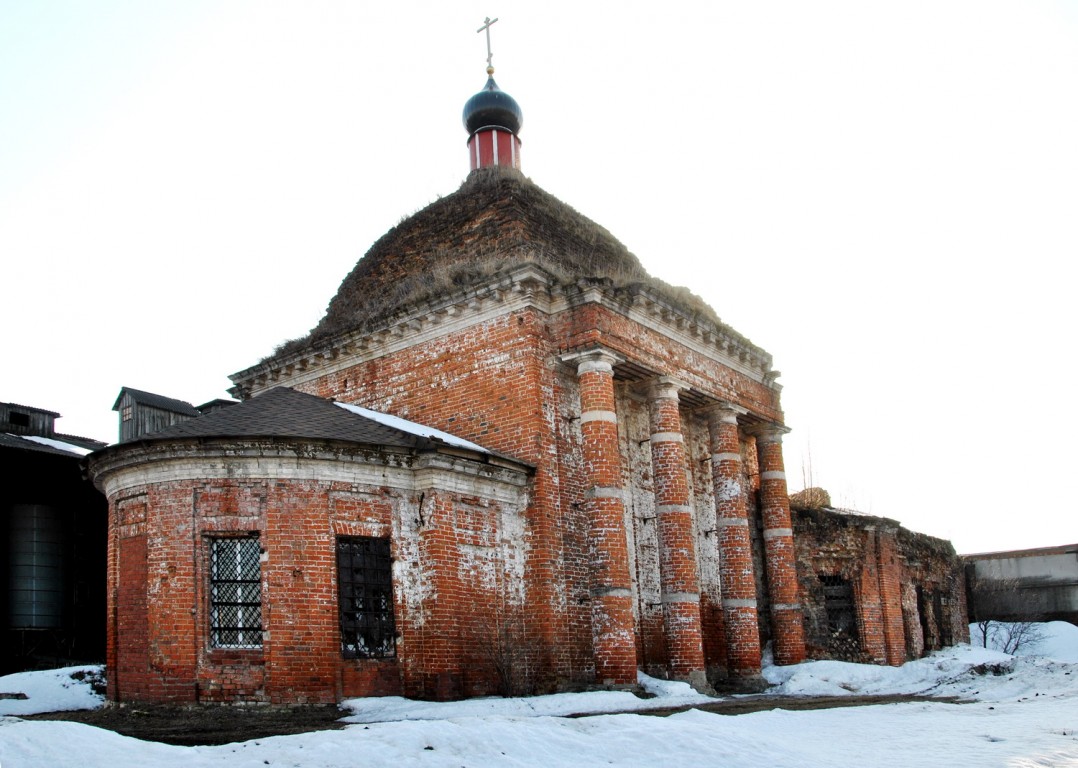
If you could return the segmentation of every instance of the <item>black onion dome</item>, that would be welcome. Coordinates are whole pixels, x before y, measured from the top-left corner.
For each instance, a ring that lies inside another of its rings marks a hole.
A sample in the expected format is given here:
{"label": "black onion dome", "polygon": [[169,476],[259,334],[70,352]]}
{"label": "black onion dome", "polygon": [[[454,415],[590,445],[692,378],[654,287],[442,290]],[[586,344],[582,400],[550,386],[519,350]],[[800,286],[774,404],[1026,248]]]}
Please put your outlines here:
{"label": "black onion dome", "polygon": [[491,75],[482,90],[467,101],[463,111],[463,121],[469,135],[482,128],[492,126],[502,128],[516,135],[522,126],[523,118],[521,109],[513,98],[499,88]]}

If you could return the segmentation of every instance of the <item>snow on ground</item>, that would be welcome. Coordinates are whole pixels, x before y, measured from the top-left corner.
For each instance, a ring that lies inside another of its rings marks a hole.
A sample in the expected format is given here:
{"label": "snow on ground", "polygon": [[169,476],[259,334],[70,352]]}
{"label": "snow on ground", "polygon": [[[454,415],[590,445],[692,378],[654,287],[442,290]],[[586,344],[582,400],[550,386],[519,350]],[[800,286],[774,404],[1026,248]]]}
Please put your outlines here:
{"label": "snow on ground", "polygon": [[[1015,655],[1023,656],[1040,655],[1059,661],[1078,663],[1078,626],[1062,621],[1033,624],[1036,638],[1026,646],[1019,648]],[[1009,635],[1005,633],[994,632],[995,625],[989,627],[989,647],[999,649],[999,641]],[[981,628],[976,624],[970,624],[971,645],[982,646],[983,638]],[[1001,625],[1005,630],[1008,625]]]}
{"label": "snow on ground", "polygon": [[[726,768],[771,767],[962,766],[1023,768],[1078,765],[1078,665],[1042,655],[1012,656],[965,645],[895,668],[815,661],[786,668],[768,667],[765,672],[779,694],[923,693],[935,696],[960,695],[970,703],[916,702],[797,712],[775,710],[729,717],[695,710],[663,718],[621,714],[569,719],[555,715],[691,703],[702,699],[683,685],[641,678],[656,698],[641,700],[624,693],[599,692],[516,699],[487,699],[448,703],[414,702],[398,698],[350,700],[347,704],[351,726],[343,730],[262,739],[216,747],[178,747],[142,742],[81,724],[0,718],[0,764],[3,768],[77,765],[81,768],[121,768],[131,766],[255,768],[268,765],[331,768],[350,766],[520,766],[680,766],[710,764]],[[70,670],[0,677],[0,693],[22,690],[29,697],[26,701],[0,700],[0,713],[27,713],[34,708],[97,706],[82,684],[70,684]],[[1051,624],[1043,648],[1062,658],[1078,652],[1078,628]]]}
{"label": "snow on ground", "polygon": [[[38,672],[26,672],[0,677],[0,715],[19,715],[68,710],[94,709],[103,705],[104,698],[92,690],[89,680],[94,677],[101,678],[101,667],[95,665],[74,667]],[[24,694],[25,699],[3,698],[3,694]]]}
{"label": "snow on ground", "polygon": [[656,697],[645,699],[628,692],[599,691],[573,694],[559,694],[509,699],[499,698],[483,698],[449,703],[418,701],[397,697],[364,698],[347,700],[341,705],[353,713],[343,720],[352,723],[368,723],[404,720],[437,720],[447,718],[496,716],[523,717],[559,716],[645,710],[663,707],[685,706],[713,702],[714,698],[695,692],[688,684],[655,679],[640,673],[639,681],[645,689]]}

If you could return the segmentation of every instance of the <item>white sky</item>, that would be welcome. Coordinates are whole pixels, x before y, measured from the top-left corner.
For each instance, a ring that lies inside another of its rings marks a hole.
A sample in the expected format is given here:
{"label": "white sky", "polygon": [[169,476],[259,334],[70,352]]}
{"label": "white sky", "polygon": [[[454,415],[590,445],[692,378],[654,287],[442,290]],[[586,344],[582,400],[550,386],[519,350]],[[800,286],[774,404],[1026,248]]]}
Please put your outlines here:
{"label": "white sky", "polygon": [[693,288],[730,324],[773,354],[782,375],[791,491],[809,474],[839,504],[898,519],[913,529],[950,538],[963,552],[1078,542],[1073,496],[1076,435],[1073,270],[1078,240],[1078,1],[682,3],[533,3],[304,1],[0,0],[0,399],[59,411],[61,431],[114,440],[113,400],[125,384],[198,403],[226,394],[228,377],[315,325],[341,280],[374,240],[400,219],[457,187],[468,171],[461,106],[485,82],[484,16],[501,17],[492,30],[496,79],[524,108],[523,167],[537,183],[614,232],[657,277]]}

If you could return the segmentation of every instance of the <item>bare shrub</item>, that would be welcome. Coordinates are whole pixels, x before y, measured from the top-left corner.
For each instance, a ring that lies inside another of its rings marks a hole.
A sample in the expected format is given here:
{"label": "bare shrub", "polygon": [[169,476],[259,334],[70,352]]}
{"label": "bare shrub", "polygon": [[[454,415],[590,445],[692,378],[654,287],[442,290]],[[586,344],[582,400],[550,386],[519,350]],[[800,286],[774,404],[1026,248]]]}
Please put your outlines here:
{"label": "bare shrub", "polygon": [[1022,650],[1028,651],[1033,650],[1046,638],[1043,626],[1040,622],[1032,621],[1019,621],[1017,622],[992,622],[989,628],[994,646],[1005,653],[1013,655]]}
{"label": "bare shrub", "polygon": [[499,695],[506,697],[533,695],[537,693],[541,681],[537,672],[545,656],[544,643],[529,633],[522,611],[517,610],[504,614],[498,614],[476,623],[471,634],[476,661],[492,673],[497,682]]}
{"label": "bare shrub", "polygon": [[983,648],[996,650],[1013,655],[1020,651],[1034,650],[1046,637],[1041,621],[1043,617],[1032,611],[1021,611],[1006,610],[1005,606],[1017,606],[1022,604],[1020,583],[1013,579],[989,579],[977,576],[975,568],[971,566],[967,580],[970,614],[977,629],[977,638]]}

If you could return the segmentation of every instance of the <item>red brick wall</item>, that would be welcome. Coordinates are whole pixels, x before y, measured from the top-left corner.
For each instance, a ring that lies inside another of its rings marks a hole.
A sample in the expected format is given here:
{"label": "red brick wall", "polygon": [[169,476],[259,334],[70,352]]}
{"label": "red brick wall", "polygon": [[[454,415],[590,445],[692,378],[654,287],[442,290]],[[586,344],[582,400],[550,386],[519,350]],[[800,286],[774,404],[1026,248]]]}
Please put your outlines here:
{"label": "red brick wall", "polygon": [[[676,376],[695,388],[740,404],[767,418],[781,420],[776,390],[603,306],[586,304],[553,317],[529,307],[297,384],[298,389],[385,411],[454,433],[537,466],[525,537],[530,630],[547,649],[553,682],[588,683],[596,681],[590,533],[593,523],[583,496],[589,485],[583,454],[584,435],[579,422],[583,397],[574,364],[560,364],[558,355],[598,343],[662,375]],[[641,410],[635,385],[620,385],[616,402],[621,478],[628,502],[624,510],[634,589],[635,645],[640,666],[665,675],[669,658],[657,572],[659,546],[654,510],[653,458],[648,451],[647,409]],[[693,485],[679,490],[694,512],[679,519],[677,529],[700,554],[683,566],[689,590],[701,592],[694,644],[706,646],[690,657],[717,673],[725,663],[725,636],[722,624],[717,543],[710,530],[706,537],[694,518],[714,518],[709,465],[687,459],[682,450],[679,473]],[[706,459],[706,423],[702,416],[681,408],[686,433]],[[642,435],[627,439],[626,429]]]}
{"label": "red brick wall", "polygon": [[[450,432],[535,466],[522,518],[506,527],[505,511],[488,500],[432,491],[404,497],[388,488],[356,488],[316,480],[185,481],[144,487],[153,530],[170,532],[148,542],[146,583],[148,625],[147,662],[121,680],[122,697],[184,700],[330,701],[345,696],[382,692],[444,699],[489,692],[500,684],[490,647],[501,643],[478,635],[491,625],[521,627],[524,677],[536,689],[609,681],[630,683],[630,665],[680,677],[720,674],[728,658],[707,420],[693,408],[701,399],[728,399],[768,421],[781,422],[777,389],[717,360],[712,340],[679,341],[596,302],[550,316],[530,306],[398,348],[410,331],[372,335],[363,353],[384,342],[394,351],[311,377],[302,364],[281,371],[275,383],[385,411]],[[389,535],[394,549],[398,656],[388,661],[342,662],[337,644],[334,535]],[[264,621],[270,631],[261,650],[208,650],[205,596],[207,535],[258,530],[263,548]],[[597,344],[633,362],[598,396],[565,355]],[[693,404],[664,404],[650,425],[644,385],[663,375],[679,378],[694,392]],[[134,574],[127,538],[116,536],[115,584]],[[611,632],[630,632],[628,661],[596,641]],[[582,426],[579,414],[586,408],[613,409],[618,423]],[[608,480],[626,491],[620,506],[587,496]],[[617,571],[627,569],[633,595],[626,606],[603,596],[619,589]],[[678,446],[648,446],[653,428],[683,433]],[[688,604],[693,614],[690,631],[675,612]],[[656,495],[667,516],[663,527],[656,514]],[[633,613],[605,627],[617,611]],[[597,518],[606,534],[595,536]],[[384,506],[369,501],[382,493]]]}
{"label": "red brick wall", "polygon": [[800,585],[796,574],[794,543],[781,444],[772,429],[766,434],[757,435],[757,448],[760,476],[760,517],[762,522],[774,659],[777,664],[796,664],[805,659],[805,648],[803,634],[803,611],[800,601]]}
{"label": "red brick wall", "polygon": [[[498,683],[488,659],[475,659],[476,640],[497,615],[522,602],[519,572],[502,541],[516,535],[513,511],[498,501],[453,492],[429,491],[422,494],[341,481],[290,479],[211,478],[152,482],[135,490],[146,521],[114,525],[109,580],[116,612],[110,625],[110,696],[121,701],[327,703],[349,696],[403,694],[440,698],[494,693]],[[335,542],[338,535],[390,536],[393,551],[398,643],[396,659],[343,660],[340,647]],[[264,640],[262,648],[212,648],[210,642],[208,585],[211,537],[257,533],[263,553],[261,567]],[[112,499],[114,521],[130,515],[130,504]]]}
{"label": "red brick wall", "polygon": [[145,535],[136,535],[127,540],[119,558],[118,572],[123,574],[123,580],[114,583],[115,615],[119,618],[110,629],[110,669],[114,671],[108,681],[110,698],[115,700],[127,692],[127,688],[138,690],[140,682],[147,672],[149,664],[149,618],[145,585],[147,572]]}

